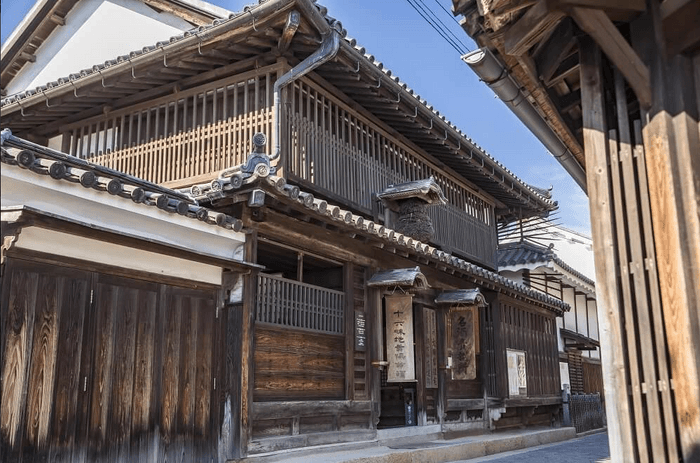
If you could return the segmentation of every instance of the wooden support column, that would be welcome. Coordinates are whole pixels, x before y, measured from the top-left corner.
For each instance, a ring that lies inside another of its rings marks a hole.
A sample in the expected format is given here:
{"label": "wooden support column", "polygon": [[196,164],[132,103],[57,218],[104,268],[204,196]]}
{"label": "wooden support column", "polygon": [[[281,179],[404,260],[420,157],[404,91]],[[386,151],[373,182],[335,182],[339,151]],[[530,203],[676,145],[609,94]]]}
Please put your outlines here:
{"label": "wooden support column", "polygon": [[652,106],[643,116],[644,154],[647,166],[648,185],[658,273],[667,346],[674,392],[675,415],[678,421],[681,452],[684,461],[700,461],[700,243],[700,206],[697,199],[700,192],[700,137],[698,125],[699,114],[696,83],[700,71],[690,58],[679,55],[671,57],[666,55],[664,36],[658,5],[652,1],[649,18],[642,18],[631,25],[633,42],[640,55],[648,59],[652,89]]}
{"label": "wooden support column", "polygon": [[343,283],[345,295],[345,391],[345,400],[354,400],[354,387],[355,371],[354,350],[355,346],[354,299],[353,263],[346,263],[343,268]]}
{"label": "wooden support column", "polygon": [[[222,286],[220,301],[223,308],[219,316],[222,325],[223,359],[224,365],[222,390],[220,394],[221,414],[219,437],[219,461],[246,457],[252,429],[253,375],[254,371],[253,356],[253,341],[258,272],[252,272],[246,275],[225,273]],[[245,257],[248,262],[256,262],[257,234],[254,232],[246,236]],[[231,296],[242,284],[242,302],[239,296]],[[231,299],[240,299],[232,302]]]}
{"label": "wooden support column", "polygon": [[600,336],[602,351],[605,392],[608,402],[607,411],[611,456],[613,461],[624,461],[635,453],[627,392],[626,369],[623,353],[623,328],[621,324],[617,276],[619,271],[616,254],[614,221],[608,164],[608,153],[600,50],[589,38],[579,43],[584,141],[587,171],[587,186],[592,216],[591,225],[594,247],[597,287],[597,297],[600,319]]}
{"label": "wooden support column", "polygon": [[375,365],[371,364],[375,362],[380,362],[384,360],[383,350],[382,293],[379,289],[367,287],[369,301],[367,330],[370,353],[369,357],[370,361],[370,374],[368,379],[369,395],[372,404],[370,428],[375,430],[380,419],[381,407],[381,370]]}

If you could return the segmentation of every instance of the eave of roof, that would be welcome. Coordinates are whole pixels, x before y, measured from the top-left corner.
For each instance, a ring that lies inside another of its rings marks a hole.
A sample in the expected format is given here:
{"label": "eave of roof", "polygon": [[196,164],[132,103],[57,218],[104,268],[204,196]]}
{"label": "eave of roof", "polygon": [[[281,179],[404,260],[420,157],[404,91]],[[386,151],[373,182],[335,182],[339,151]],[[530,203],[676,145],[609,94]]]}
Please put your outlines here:
{"label": "eave of roof", "polygon": [[[236,186],[228,185],[224,189],[221,184],[214,190],[208,190],[212,200],[219,200],[228,196],[232,197],[244,192],[251,192],[253,188],[258,188],[322,221],[352,230],[353,235],[360,235],[381,243],[383,247],[399,249],[407,256],[429,262],[440,270],[453,274],[460,275],[477,286],[495,289],[514,298],[532,303],[560,315],[570,310],[570,306],[565,302],[541,292],[517,283],[507,278],[419,241],[332,204],[325,200],[315,198],[312,193],[301,191],[297,186],[288,184],[284,178],[273,176],[266,177],[252,177],[249,182],[245,181]],[[197,198],[203,204],[207,198],[206,194]],[[221,182],[223,179],[214,179],[213,182]]]}
{"label": "eave of roof", "polygon": [[209,224],[238,232],[242,229],[242,222],[234,217],[200,206],[197,202],[178,192],[128,175],[33,143],[13,136],[9,130],[3,130],[0,162],[5,165],[3,169],[11,166],[30,170],[38,175],[50,176],[54,179],[79,183],[84,187],[133,201],[135,203],[155,207],[166,212],[183,216]]}
{"label": "eave of roof", "polygon": [[541,263],[545,265],[555,263],[559,268],[588,286],[595,288],[595,282],[565,262],[554,253],[552,249],[526,242],[514,242],[500,245],[498,252],[498,265],[499,269],[506,269],[513,270],[531,264]]}
{"label": "eave of roof", "polygon": [[[545,215],[557,208],[557,203],[524,182],[489,154],[442,115],[371,55],[353,39],[346,37],[344,29],[341,35],[346,38],[341,43],[341,53],[343,61],[357,63],[359,70],[375,79],[381,80],[386,88],[391,88],[408,106],[415,108],[416,116],[412,123],[424,129],[429,125],[430,140],[426,150],[457,173],[512,209],[521,209],[532,215]],[[316,5],[310,0],[269,0],[238,13],[234,13],[225,19],[218,19],[209,24],[130,53],[39,87],[2,99],[1,106],[6,117],[17,112],[23,113],[31,105],[48,105],[51,99],[71,93],[84,86],[104,82],[110,75],[133,72],[140,65],[161,60],[165,56],[186,48],[199,46],[203,43],[216,41],[217,37],[238,27],[249,26],[265,16],[285,11],[296,5],[308,15],[315,15],[314,24],[321,22],[327,26],[338,21],[327,15],[327,8]],[[420,130],[404,130],[404,136],[411,137]],[[441,138],[436,133],[445,133]],[[377,98],[367,94],[367,98]],[[323,66],[316,72],[322,72]]]}

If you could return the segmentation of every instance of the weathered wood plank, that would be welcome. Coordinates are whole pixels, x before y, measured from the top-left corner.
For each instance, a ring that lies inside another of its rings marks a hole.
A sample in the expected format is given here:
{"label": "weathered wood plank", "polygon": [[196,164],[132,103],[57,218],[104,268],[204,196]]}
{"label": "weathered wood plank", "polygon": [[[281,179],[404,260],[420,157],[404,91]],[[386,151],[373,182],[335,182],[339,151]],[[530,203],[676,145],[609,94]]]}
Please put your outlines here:
{"label": "weathered wood plank", "polygon": [[49,460],[60,462],[70,460],[72,447],[76,444],[75,434],[77,430],[78,396],[81,392],[80,386],[80,368],[82,356],[87,354],[82,351],[83,328],[89,306],[89,276],[83,272],[71,270],[72,276],[65,280],[58,334],[58,340],[71,340],[71,342],[59,342],[57,351],[56,376],[53,401],[52,436]]}
{"label": "weathered wood plank", "polygon": [[614,242],[615,232],[612,226],[612,208],[608,174],[607,146],[605,141],[606,127],[604,116],[601,74],[601,59],[600,52],[592,42],[587,40],[579,43],[579,52],[581,59],[581,87],[584,128],[584,141],[588,173],[588,189],[591,207],[597,214],[591,219],[596,267],[596,280],[601,283],[596,287],[600,310],[600,337],[603,356],[609,356],[608,368],[604,368],[606,395],[609,399],[607,410],[611,452],[613,459],[623,459],[625,455],[634,455],[635,447],[632,442],[632,430],[630,420],[630,413],[626,391],[626,371],[624,359],[616,353],[623,352],[622,342],[623,332],[619,319],[620,309],[619,302],[615,289],[617,285],[615,277],[618,273],[618,267],[615,259],[616,249]]}
{"label": "weathered wood plank", "polygon": [[23,420],[30,363],[31,348],[33,340],[35,309],[37,298],[36,294],[40,276],[36,272],[18,270],[6,270],[9,274],[4,277],[10,281],[9,288],[10,292],[7,304],[3,309],[4,314],[7,318],[5,325],[6,332],[3,337],[5,342],[2,375],[2,400],[0,412],[0,427],[1,435],[0,458],[4,461],[18,460],[21,455]]}
{"label": "weathered wood plank", "polygon": [[56,354],[58,342],[58,327],[61,316],[61,302],[63,298],[64,282],[62,276],[40,275],[37,290],[34,323],[33,345],[29,359],[30,366],[27,388],[23,459],[31,462],[30,454],[35,457],[44,456],[48,453],[50,426],[53,409],[53,392],[55,381]]}

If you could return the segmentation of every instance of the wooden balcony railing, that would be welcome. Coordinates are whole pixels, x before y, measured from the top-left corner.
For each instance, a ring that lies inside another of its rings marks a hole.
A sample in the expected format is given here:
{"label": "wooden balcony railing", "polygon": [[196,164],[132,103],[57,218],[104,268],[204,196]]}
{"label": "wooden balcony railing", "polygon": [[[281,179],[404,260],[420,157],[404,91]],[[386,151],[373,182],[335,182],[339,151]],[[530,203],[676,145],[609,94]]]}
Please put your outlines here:
{"label": "wooden balcony railing", "polygon": [[430,212],[436,232],[433,242],[451,251],[493,267],[496,242],[493,204],[470,189],[457,178],[434,165],[332,96],[326,94],[312,82],[304,80],[293,85],[291,95],[286,105],[286,139],[285,164],[290,178],[318,189],[328,196],[369,214],[373,209],[373,195],[382,191],[389,185],[433,176],[448,199],[448,206],[431,208]]}
{"label": "wooden balcony railing", "polygon": [[255,132],[272,133],[273,114],[272,107],[272,88],[279,65],[272,65],[227,78],[84,121],[64,128],[64,146],[68,146],[70,154],[157,183],[175,186],[193,182],[198,178],[208,178],[226,168],[243,163],[251,150],[250,143]]}
{"label": "wooden balcony railing", "polygon": [[258,293],[256,313],[256,321],[260,322],[286,326],[323,333],[340,335],[344,334],[344,318],[345,294],[341,291],[332,290],[271,275],[261,274],[258,280]]}

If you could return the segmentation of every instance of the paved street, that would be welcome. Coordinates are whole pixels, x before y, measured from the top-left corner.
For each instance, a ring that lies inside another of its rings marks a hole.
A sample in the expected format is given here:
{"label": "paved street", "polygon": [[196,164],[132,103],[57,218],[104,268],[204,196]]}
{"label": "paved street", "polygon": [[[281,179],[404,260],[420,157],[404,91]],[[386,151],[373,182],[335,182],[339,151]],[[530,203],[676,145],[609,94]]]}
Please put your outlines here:
{"label": "paved street", "polygon": [[608,433],[598,433],[592,435],[559,443],[544,445],[516,451],[508,452],[480,458],[460,461],[455,463],[477,463],[481,462],[498,463],[508,463],[512,462],[523,463],[557,463],[561,462],[570,463],[594,463],[609,458]]}

